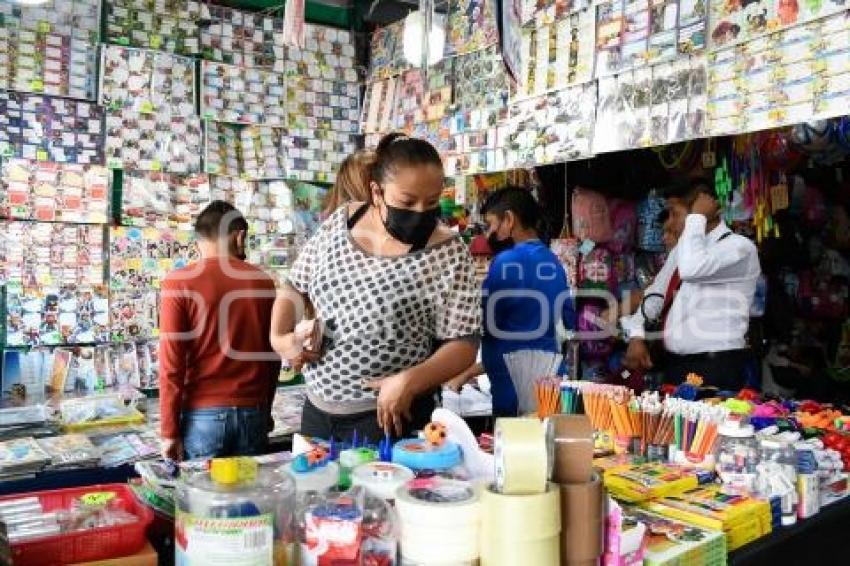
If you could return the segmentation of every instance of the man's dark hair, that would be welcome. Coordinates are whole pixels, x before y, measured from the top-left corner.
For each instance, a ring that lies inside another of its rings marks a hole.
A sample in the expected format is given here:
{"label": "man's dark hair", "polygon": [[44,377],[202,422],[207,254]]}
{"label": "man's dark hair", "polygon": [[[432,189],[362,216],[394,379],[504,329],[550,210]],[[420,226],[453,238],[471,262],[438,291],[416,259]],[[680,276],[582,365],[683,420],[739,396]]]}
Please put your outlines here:
{"label": "man's dark hair", "polygon": [[529,189],[515,186],[507,186],[493,192],[486,197],[481,209],[481,215],[492,214],[501,218],[509,211],[513,212],[523,227],[532,229],[537,232],[538,237],[545,242],[549,239],[548,226],[540,206]]}
{"label": "man's dark hair", "polygon": [[210,203],[198,216],[195,223],[195,231],[197,235],[204,239],[211,240],[216,240],[222,236],[231,234],[237,231],[248,231],[248,224],[241,212],[228,202],[217,200]]}
{"label": "man's dark hair", "polygon": [[686,202],[690,205],[697,199],[700,194],[704,194],[716,200],[718,199],[713,182],[706,178],[699,177],[691,180],[689,189],[685,197]]}

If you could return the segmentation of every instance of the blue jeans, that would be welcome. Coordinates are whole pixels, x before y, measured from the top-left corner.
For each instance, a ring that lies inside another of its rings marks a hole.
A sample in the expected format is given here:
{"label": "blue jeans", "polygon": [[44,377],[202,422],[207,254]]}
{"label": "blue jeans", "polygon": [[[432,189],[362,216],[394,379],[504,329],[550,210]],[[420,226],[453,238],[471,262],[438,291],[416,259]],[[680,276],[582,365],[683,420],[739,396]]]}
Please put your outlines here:
{"label": "blue jeans", "polygon": [[181,423],[183,434],[184,458],[189,459],[201,459],[234,456],[247,456],[261,454],[266,449],[268,440],[268,421],[266,413],[256,408],[236,408],[219,407],[185,411],[182,415]]}

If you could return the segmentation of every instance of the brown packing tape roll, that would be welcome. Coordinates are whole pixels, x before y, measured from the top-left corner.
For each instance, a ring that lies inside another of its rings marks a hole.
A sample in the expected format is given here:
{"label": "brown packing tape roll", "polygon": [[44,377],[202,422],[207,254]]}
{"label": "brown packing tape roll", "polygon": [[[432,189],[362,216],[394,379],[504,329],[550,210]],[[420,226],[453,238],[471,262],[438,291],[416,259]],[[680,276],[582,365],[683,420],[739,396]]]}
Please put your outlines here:
{"label": "brown packing tape roll", "polygon": [[590,481],[593,473],[593,429],[589,419],[586,415],[556,415],[548,419],[547,426],[548,434],[553,445],[553,452],[554,464],[552,470],[552,481],[560,484],[585,483]]}
{"label": "brown packing tape roll", "polygon": [[605,499],[603,485],[599,474],[594,474],[591,481],[581,484],[560,484],[561,514],[561,564],[576,564],[598,559],[604,553],[604,543]]}

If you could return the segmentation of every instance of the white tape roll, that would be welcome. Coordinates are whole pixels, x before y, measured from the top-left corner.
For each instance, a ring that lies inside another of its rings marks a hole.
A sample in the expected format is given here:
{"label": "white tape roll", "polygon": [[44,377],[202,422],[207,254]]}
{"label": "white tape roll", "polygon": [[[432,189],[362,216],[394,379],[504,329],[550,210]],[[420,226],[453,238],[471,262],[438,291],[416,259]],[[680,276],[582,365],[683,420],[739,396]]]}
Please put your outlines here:
{"label": "white tape roll", "polygon": [[353,486],[362,486],[372,496],[388,501],[394,500],[398,489],[415,478],[414,473],[409,469],[398,464],[383,462],[373,462],[357,466],[351,473],[351,481]]}
{"label": "white tape roll", "polygon": [[433,565],[462,563],[479,559],[479,547],[481,512],[480,489],[467,482],[438,478],[415,480],[398,489],[396,496],[396,509],[401,523],[401,550],[406,559],[415,563]]}
{"label": "white tape roll", "polygon": [[294,478],[296,486],[297,493],[315,492],[324,493],[337,486],[339,479],[339,465],[335,462],[329,462],[324,466],[305,472],[297,472],[292,470],[291,464],[285,465],[285,470]]}
{"label": "white tape roll", "polygon": [[549,451],[547,445],[546,427],[536,418],[501,418],[496,421],[494,436],[494,446],[496,487],[499,492],[506,495],[522,495],[541,494],[546,491],[549,468]]}

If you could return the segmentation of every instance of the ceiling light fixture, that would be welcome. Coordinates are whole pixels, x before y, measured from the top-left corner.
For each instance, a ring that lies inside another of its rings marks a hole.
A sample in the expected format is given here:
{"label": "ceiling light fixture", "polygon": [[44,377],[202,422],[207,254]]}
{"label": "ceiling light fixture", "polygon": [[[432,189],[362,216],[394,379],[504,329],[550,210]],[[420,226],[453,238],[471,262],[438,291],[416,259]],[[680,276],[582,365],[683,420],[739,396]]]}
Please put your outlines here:
{"label": "ceiling light fixture", "polygon": [[420,3],[420,9],[409,14],[405,19],[403,37],[403,51],[405,59],[412,65],[419,67],[435,65],[443,59],[444,54],[446,37],[444,16],[433,13],[433,3],[426,0]]}

